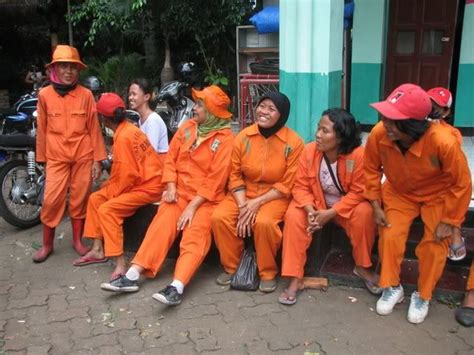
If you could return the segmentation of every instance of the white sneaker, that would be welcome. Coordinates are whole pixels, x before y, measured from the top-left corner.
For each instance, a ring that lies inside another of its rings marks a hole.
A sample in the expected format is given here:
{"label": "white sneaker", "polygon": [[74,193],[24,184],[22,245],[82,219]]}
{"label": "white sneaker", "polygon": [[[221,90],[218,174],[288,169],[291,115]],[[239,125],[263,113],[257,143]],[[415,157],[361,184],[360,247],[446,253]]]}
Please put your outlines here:
{"label": "white sneaker", "polygon": [[418,291],[414,291],[411,296],[411,299],[407,318],[409,322],[415,324],[422,323],[425,319],[428,313],[429,309],[429,301],[423,300],[420,296]]}
{"label": "white sneaker", "polygon": [[376,312],[380,315],[386,315],[391,314],[395,305],[402,302],[404,297],[404,291],[401,285],[397,287],[392,287],[384,288],[381,296],[377,302],[376,307]]}

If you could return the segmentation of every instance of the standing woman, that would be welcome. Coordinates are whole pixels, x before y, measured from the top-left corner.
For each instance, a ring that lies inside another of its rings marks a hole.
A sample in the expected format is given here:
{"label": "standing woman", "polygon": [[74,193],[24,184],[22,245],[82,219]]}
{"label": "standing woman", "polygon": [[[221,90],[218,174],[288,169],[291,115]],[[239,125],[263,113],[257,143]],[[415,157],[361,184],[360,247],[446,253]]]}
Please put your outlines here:
{"label": "standing woman", "polygon": [[290,112],[290,103],[287,97],[279,92],[270,92],[261,98],[255,111],[256,123],[240,132],[235,141],[232,154],[232,167],[228,185],[230,192],[215,211],[212,217],[212,227],[215,240],[220,253],[220,257],[225,273],[219,275],[216,281],[221,285],[228,285],[237,268],[244,246],[244,238],[253,234],[256,249],[257,263],[261,279],[259,289],[263,292],[273,292],[277,287],[276,278],[278,270],[275,258],[281,244],[282,234],[279,224],[282,220],[288,206],[299,157],[304,147],[302,139],[292,130],[285,126]]}
{"label": "standing woman", "polygon": [[[395,89],[386,100],[371,105],[382,115],[382,121],[375,125],[370,134],[366,144],[364,165],[366,190],[365,195],[372,205],[374,212],[374,219],[379,228],[379,252],[381,260],[381,272],[379,284],[383,292],[376,306],[377,313],[381,315],[391,314],[395,305],[404,299],[404,291],[400,281],[400,273],[410,226],[415,218],[420,216],[424,225],[424,234],[415,251],[419,264],[419,273],[417,290],[412,293],[407,319],[412,323],[422,323],[428,313],[430,299],[444,268],[448,251],[449,238],[456,228],[460,228],[471,199],[471,175],[466,158],[456,137],[442,125],[429,122],[427,118],[432,108],[430,97],[422,88],[413,84],[403,84]],[[381,183],[382,174],[386,176],[386,182]]]}
{"label": "standing woman", "polygon": [[50,72],[50,85],[41,90],[38,96],[38,106],[36,148],[36,158],[38,162],[45,163],[46,179],[43,205],[41,212],[41,220],[43,224],[43,247],[34,254],[33,259],[36,263],[45,261],[54,250],[54,239],[55,229],[62,219],[66,204],[66,197],[69,190],[69,212],[71,219],[73,235],[73,245],[78,254],[83,255],[88,251],[81,241],[86,213],[87,200],[91,190],[92,179],[97,179],[101,171],[100,161],[106,159],[105,147],[96,111],[95,101],[91,92],[77,83],[80,70],[86,68],[85,64],[81,62],[77,48],[65,45],[58,45],[54,51],[52,61],[47,66]]}
{"label": "standing woman", "polygon": [[212,85],[200,91],[193,90],[193,97],[196,102],[193,108],[193,118],[181,126],[173,138],[164,166],[162,180],[166,187],[159,210],[149,227],[145,237],[129,269],[125,275],[108,283],[101,284],[102,289],[115,292],[135,292],[139,289],[138,280],[141,273],[149,277],[155,277],[162,265],[177,236],[182,232],[182,238],[180,244],[180,254],[176,263],[173,281],[166,287],[151,297],[167,305],[177,305],[181,303],[184,289],[200,266],[208,252],[212,242],[211,231],[211,214],[225,195],[225,189],[230,169],[230,156],[232,149],[233,137],[230,127],[231,114],[228,110],[230,99],[218,86]]}
{"label": "standing woman", "polygon": [[159,115],[150,108],[150,103],[153,93],[152,87],[146,79],[140,78],[132,81],[131,85],[129,86],[128,97],[130,109],[137,111],[140,115],[139,126],[142,131],[146,134],[153,147],[163,161],[168,150],[168,133],[165,123]]}
{"label": "standing woman", "polygon": [[[296,296],[302,285],[306,258],[306,250],[310,246],[314,232],[320,230],[331,221],[342,227],[351,241],[353,258],[355,263],[354,273],[362,279],[371,293],[378,294],[382,292],[378,285],[378,277],[372,269],[371,255],[374,241],[376,228],[372,214],[372,208],[363,196],[364,188],[364,177],[363,166],[364,150],[361,144],[360,132],[354,117],[348,112],[338,107],[323,112],[317,128],[316,141],[308,144],[301,155],[292,192],[293,198],[286,213],[283,234],[282,275],[290,278],[289,285],[279,298],[280,303],[290,305],[296,303]],[[324,238],[320,233],[317,237]]]}

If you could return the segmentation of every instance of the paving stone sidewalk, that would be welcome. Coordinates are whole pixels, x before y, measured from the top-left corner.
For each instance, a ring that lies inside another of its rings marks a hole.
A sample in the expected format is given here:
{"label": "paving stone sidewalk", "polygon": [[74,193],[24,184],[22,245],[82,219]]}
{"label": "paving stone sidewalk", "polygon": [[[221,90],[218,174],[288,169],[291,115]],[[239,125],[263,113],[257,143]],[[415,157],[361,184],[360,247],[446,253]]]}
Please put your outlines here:
{"label": "paving stone sidewalk", "polygon": [[277,297],[284,287],[282,281],[274,294],[238,292],[216,285],[214,281],[220,270],[215,266],[203,266],[185,293],[184,301],[180,306],[167,308],[152,299],[150,295],[165,286],[172,278],[173,260],[168,261],[158,279],[144,281],[139,292],[131,295],[118,295],[107,293],[99,289],[99,283],[107,281],[113,268],[111,263],[78,268],[71,265],[76,256],[70,244],[70,227],[68,221],[63,222],[57,230],[56,251],[46,263],[36,265],[31,262],[32,242],[40,242],[41,226],[22,231],[13,228],[0,219],[0,354],[195,354],[268,354],[273,353],[311,355],[318,354],[474,354],[474,330],[459,327],[453,317],[453,310],[435,301],[426,322],[415,327],[406,321],[407,301],[398,306],[392,315],[385,317],[378,316],[374,311],[376,299],[365,290],[333,286],[326,292],[312,290],[301,293],[295,306],[289,307],[278,304]]}

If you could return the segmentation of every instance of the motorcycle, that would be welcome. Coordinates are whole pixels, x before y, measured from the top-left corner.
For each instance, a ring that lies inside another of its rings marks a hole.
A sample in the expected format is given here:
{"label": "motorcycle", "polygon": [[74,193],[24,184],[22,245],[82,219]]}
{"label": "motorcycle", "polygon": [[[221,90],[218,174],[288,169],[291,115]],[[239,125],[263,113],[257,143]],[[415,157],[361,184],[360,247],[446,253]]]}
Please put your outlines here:
{"label": "motorcycle", "polygon": [[44,183],[44,175],[43,168],[36,163],[35,154],[35,138],[36,134],[35,117],[36,107],[38,100],[36,90],[19,98],[13,108],[0,111],[0,197],[0,215],[9,223],[20,228],[28,228],[40,223],[41,195]]}
{"label": "motorcycle", "polygon": [[181,125],[192,117],[192,110],[194,103],[191,99],[185,96],[185,92],[188,87],[192,85],[195,81],[194,63],[187,63],[181,64],[178,70],[182,79],[169,82],[162,86],[157,95],[156,100],[159,104],[166,103],[166,109],[163,110],[160,104],[155,111],[159,114],[165,123],[168,129],[168,133],[169,141]]}

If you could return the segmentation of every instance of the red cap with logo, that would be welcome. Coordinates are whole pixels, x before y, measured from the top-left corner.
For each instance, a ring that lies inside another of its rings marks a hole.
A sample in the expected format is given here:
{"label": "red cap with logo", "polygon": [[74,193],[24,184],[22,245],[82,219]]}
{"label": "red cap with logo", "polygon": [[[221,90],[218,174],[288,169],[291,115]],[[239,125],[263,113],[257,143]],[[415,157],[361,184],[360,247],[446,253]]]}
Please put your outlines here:
{"label": "red cap with logo", "polygon": [[416,85],[407,83],[408,84],[403,84],[396,88],[384,101],[371,104],[380,114],[389,119],[396,120],[404,120],[408,119],[425,120],[431,111],[432,107],[430,98],[426,92],[420,87]]}
{"label": "red cap with logo", "polygon": [[451,92],[447,89],[442,87],[436,87],[427,91],[427,93],[433,101],[437,104],[442,107],[450,108],[452,104],[452,96]]}
{"label": "red cap with logo", "polygon": [[115,116],[115,109],[120,108],[125,109],[125,104],[121,97],[114,93],[103,93],[97,103],[97,112],[106,117],[111,118]]}

